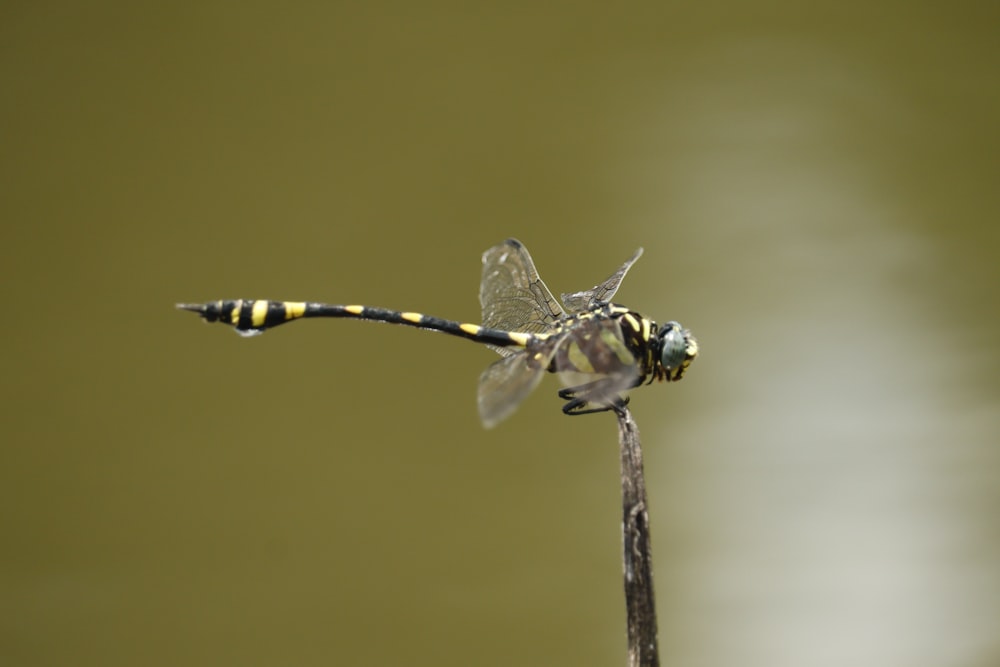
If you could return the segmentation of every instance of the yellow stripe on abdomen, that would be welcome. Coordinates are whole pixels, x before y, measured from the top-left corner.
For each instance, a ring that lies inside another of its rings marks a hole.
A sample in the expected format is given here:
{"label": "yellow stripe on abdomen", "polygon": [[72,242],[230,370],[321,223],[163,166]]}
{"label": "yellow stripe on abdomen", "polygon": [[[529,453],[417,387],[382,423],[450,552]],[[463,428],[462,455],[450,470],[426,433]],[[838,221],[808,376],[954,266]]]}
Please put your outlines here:
{"label": "yellow stripe on abdomen", "polygon": [[267,322],[267,318],[270,302],[266,300],[259,300],[254,302],[251,313],[251,323],[254,328],[259,328],[264,326]]}
{"label": "yellow stripe on abdomen", "polygon": [[[532,334],[517,332],[508,332],[507,335],[513,342],[522,347],[526,347],[529,341],[533,338]],[[536,338],[542,339],[541,335]]]}
{"label": "yellow stripe on abdomen", "polygon": [[285,316],[286,320],[290,320],[300,318],[304,316],[306,309],[306,302],[285,302]]}

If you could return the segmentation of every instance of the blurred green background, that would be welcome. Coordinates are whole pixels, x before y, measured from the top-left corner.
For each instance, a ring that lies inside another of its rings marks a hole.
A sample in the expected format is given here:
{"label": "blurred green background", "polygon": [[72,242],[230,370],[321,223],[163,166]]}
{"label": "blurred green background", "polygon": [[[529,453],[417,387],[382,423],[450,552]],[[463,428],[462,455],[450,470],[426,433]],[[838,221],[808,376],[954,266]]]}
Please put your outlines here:
{"label": "blurred green background", "polygon": [[997,3],[595,3],[273,3],[8,3],[0,11],[0,206],[4,303],[0,493],[0,663],[7,665],[613,665],[625,663],[617,444],[612,417],[564,418],[550,378],[507,423],[483,432],[475,408],[475,380],[495,354],[474,344],[424,332],[346,321],[301,322],[249,341],[172,309],[175,302],[247,297],[372,304],[476,321],[481,251],[511,235],[525,241],[553,292],[588,289],[643,245],[645,250],[616,299],[660,321],[677,318],[698,335],[703,354],[681,384],[646,387],[632,397],[646,452],[663,665],[979,667],[1000,663],[1000,353],[997,346],[1000,225]]}

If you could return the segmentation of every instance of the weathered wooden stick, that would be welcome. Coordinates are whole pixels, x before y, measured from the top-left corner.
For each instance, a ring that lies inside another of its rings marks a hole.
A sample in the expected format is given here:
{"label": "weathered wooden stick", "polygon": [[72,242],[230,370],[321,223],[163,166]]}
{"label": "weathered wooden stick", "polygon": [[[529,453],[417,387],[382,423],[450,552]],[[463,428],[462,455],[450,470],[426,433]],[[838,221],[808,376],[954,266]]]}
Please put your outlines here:
{"label": "weathered wooden stick", "polygon": [[623,514],[623,552],[624,584],[627,614],[628,656],[630,667],[658,667],[657,627],[652,576],[652,562],[649,523],[643,468],[641,445],[637,426],[627,408],[622,407],[617,410],[620,443]]}

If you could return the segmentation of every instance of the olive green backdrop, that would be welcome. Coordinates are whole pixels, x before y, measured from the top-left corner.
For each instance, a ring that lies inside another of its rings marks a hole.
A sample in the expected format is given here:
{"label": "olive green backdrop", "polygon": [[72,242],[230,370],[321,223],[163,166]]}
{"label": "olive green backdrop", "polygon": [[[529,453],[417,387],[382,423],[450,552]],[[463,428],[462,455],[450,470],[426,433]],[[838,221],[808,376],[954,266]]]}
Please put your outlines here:
{"label": "olive green backdrop", "polygon": [[1000,199],[996,3],[640,3],[611,8],[605,3],[239,3],[8,3],[0,12],[0,252],[4,309],[0,470],[0,663],[7,665],[624,665],[617,445],[612,417],[565,418],[549,379],[510,421],[487,433],[475,416],[475,380],[495,354],[476,345],[425,332],[349,321],[303,321],[249,341],[172,309],[175,302],[247,297],[366,303],[476,321],[481,251],[510,235],[525,241],[553,292],[588,289],[643,245],[645,250],[616,299],[658,320],[678,319],[700,336],[702,355],[683,382],[637,390],[632,406],[643,433],[653,532],[661,648],[664,665],[982,667],[1000,662],[1000,397],[997,300]]}

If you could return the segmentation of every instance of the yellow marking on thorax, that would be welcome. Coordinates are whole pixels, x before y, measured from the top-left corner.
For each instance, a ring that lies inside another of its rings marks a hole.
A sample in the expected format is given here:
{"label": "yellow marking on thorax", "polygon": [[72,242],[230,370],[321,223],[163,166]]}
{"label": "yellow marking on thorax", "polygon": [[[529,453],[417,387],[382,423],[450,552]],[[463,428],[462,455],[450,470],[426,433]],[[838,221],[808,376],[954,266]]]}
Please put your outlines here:
{"label": "yellow marking on thorax", "polygon": [[577,370],[584,373],[593,373],[595,369],[587,356],[576,341],[572,341],[566,348],[567,359],[573,366]]}
{"label": "yellow marking on thorax", "polygon": [[253,305],[251,315],[251,322],[253,327],[262,327],[266,322],[269,304],[270,302],[266,300],[258,300]]}
{"label": "yellow marking on thorax", "polygon": [[473,336],[477,335],[482,331],[482,327],[478,325],[467,323],[462,323],[459,328],[464,332]]}
{"label": "yellow marking on thorax", "polygon": [[641,323],[641,335],[643,341],[649,341],[651,336],[651,332],[652,322],[646,318],[642,318]]}
{"label": "yellow marking on thorax", "polygon": [[365,308],[365,307],[361,305],[348,305],[343,307],[345,311],[351,314],[361,316]]}
{"label": "yellow marking on thorax", "polygon": [[424,319],[424,315],[419,313],[411,312],[404,312],[400,313],[401,320],[402,319],[412,323],[418,324]]}
{"label": "yellow marking on thorax", "polygon": [[623,365],[628,366],[634,365],[637,361],[634,356],[629,350],[622,339],[610,330],[602,329],[600,335],[602,340],[615,354],[618,359]]}
{"label": "yellow marking on thorax", "polygon": [[631,312],[626,312],[621,318],[626,321],[632,329],[632,330],[637,331],[641,329],[640,323]]}

